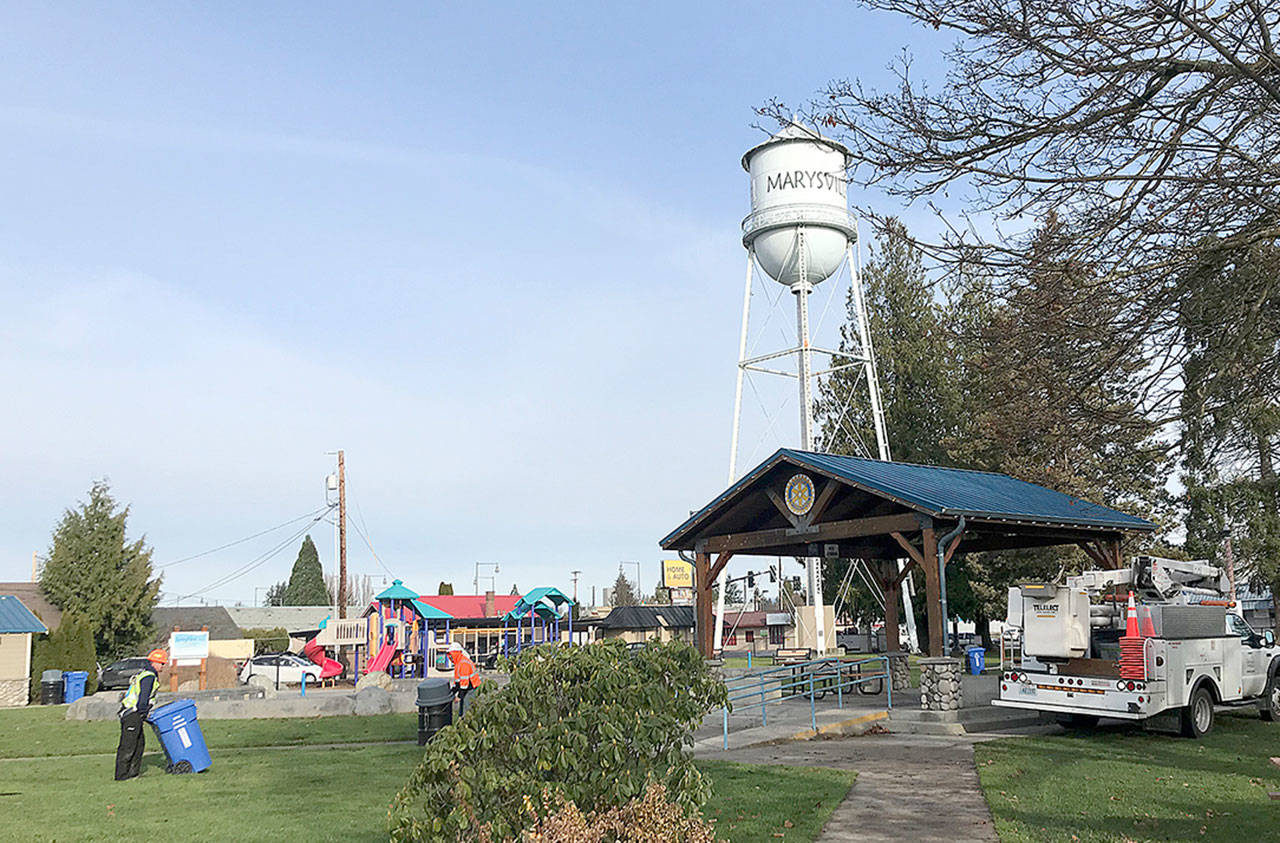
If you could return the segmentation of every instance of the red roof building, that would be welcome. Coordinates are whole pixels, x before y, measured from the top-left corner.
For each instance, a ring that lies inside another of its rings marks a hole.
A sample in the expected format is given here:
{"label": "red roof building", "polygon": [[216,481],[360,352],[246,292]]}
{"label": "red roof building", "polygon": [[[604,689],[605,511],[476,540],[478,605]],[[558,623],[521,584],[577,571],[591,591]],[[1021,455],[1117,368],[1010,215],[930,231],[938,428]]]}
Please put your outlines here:
{"label": "red roof building", "polygon": [[502,617],[515,608],[520,599],[520,595],[499,595],[490,593],[485,595],[420,595],[417,600],[451,615],[455,621],[494,618]]}

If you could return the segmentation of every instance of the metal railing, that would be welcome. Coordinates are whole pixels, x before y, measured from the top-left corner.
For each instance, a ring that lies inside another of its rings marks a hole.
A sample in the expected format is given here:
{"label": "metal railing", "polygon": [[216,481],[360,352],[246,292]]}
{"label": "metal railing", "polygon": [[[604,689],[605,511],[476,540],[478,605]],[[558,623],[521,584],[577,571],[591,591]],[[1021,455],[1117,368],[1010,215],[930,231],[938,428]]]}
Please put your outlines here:
{"label": "metal railing", "polygon": [[[836,694],[838,707],[843,708],[843,698],[846,690],[868,697],[886,692],[886,707],[892,709],[892,684],[888,657],[877,656],[852,660],[821,658],[763,670],[725,679],[728,697],[722,716],[724,749],[728,750],[729,714],[741,702],[744,709],[759,706],[763,724],[767,726],[768,706],[783,703],[798,697],[807,697],[810,703],[812,728],[816,733],[816,700],[830,693]],[[865,669],[867,665],[875,665],[873,672]]]}

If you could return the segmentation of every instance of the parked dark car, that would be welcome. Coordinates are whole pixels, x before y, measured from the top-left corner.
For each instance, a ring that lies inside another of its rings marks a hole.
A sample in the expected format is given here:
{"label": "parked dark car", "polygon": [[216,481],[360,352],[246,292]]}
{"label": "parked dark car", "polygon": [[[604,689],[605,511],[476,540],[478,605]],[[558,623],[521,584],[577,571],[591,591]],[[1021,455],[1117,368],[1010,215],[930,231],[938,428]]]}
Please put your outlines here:
{"label": "parked dark car", "polygon": [[132,677],[143,669],[150,665],[146,657],[134,657],[119,660],[112,663],[102,670],[98,686],[100,690],[118,690],[127,688]]}

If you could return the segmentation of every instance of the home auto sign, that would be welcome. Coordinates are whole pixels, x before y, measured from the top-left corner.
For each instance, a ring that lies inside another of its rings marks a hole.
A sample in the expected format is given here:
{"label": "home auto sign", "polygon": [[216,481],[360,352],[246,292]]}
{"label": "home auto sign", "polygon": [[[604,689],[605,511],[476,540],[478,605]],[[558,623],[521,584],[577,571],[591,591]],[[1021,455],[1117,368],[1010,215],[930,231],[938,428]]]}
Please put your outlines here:
{"label": "home auto sign", "polygon": [[208,658],[209,648],[209,631],[176,631],[171,633],[169,641],[170,660],[180,666],[198,665],[201,660]]}

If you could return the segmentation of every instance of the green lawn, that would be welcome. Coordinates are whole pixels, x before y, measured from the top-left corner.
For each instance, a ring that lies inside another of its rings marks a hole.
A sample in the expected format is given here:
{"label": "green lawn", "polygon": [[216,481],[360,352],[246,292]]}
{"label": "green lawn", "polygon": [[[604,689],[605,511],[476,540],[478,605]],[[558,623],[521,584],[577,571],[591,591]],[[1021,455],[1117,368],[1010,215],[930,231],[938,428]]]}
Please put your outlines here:
{"label": "green lawn", "polygon": [[975,753],[980,779],[1002,841],[1154,841],[1177,840],[1240,841],[1280,840],[1280,802],[1269,800],[1268,791],[1280,791],[1280,771],[1268,758],[1280,754],[1280,725],[1262,722],[1253,710],[1219,717],[1210,735],[1199,741],[1130,729],[1114,729],[995,741],[976,745]]}
{"label": "green lawn", "polygon": [[855,772],[827,768],[748,765],[721,761],[700,761],[697,766],[713,781],[713,797],[703,814],[709,821],[714,819],[717,836],[733,843],[751,843],[774,840],[809,841],[814,839],[838,804],[848,793],[856,777]]}
{"label": "green lawn", "polygon": [[[415,739],[417,713],[353,717],[243,720],[201,720],[201,727],[210,746],[243,747],[325,743],[352,743]],[[118,721],[65,721],[66,706],[33,706],[28,708],[0,710],[0,758],[114,753],[119,739]],[[149,731],[149,742],[155,742]]]}
{"label": "green lawn", "polygon": [[[64,721],[62,707],[34,707],[0,712],[0,840],[301,840],[382,840],[387,806],[421,757],[416,743],[392,743],[415,738],[416,715],[254,720],[201,721],[214,763],[205,774],[166,776],[163,756],[150,730],[142,777],[118,784],[113,778],[117,723]],[[761,840],[810,841],[852,785],[854,773],[816,768],[762,767],[721,762],[698,762],[716,794],[707,812],[723,839],[737,843]],[[369,742],[376,746],[319,748],[319,744]]]}

